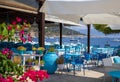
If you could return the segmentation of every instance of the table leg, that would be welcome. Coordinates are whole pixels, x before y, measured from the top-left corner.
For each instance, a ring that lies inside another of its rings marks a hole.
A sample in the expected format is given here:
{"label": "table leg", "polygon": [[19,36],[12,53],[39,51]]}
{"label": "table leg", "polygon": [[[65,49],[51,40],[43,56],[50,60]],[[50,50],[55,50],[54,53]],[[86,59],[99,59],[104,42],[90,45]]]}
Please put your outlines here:
{"label": "table leg", "polygon": [[112,82],[114,82],[114,79],[116,78],[112,77]]}

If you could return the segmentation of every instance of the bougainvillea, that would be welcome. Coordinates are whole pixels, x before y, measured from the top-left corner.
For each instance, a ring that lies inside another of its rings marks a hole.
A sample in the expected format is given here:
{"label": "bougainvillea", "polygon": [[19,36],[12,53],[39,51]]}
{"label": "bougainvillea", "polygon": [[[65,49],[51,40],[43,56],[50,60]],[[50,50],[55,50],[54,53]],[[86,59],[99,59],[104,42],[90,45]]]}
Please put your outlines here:
{"label": "bougainvillea", "polygon": [[[15,40],[14,36],[16,31],[19,32],[19,38],[22,42],[31,41],[30,38],[31,37],[30,34],[25,34],[25,30],[24,32],[25,29],[31,30],[29,28],[31,27],[30,23],[27,22],[27,20],[23,20],[23,19],[19,17],[15,17],[17,18],[13,21],[11,22],[13,23],[5,23],[5,22],[1,24],[0,25],[0,41],[3,41],[7,39],[8,41],[12,41]],[[28,35],[30,36],[28,38],[24,38]]]}
{"label": "bougainvillea", "polygon": [[13,53],[13,51],[9,50],[11,49],[5,48],[0,52],[7,57],[9,59],[11,59],[11,57]]}
{"label": "bougainvillea", "polygon": [[31,79],[33,82],[38,82],[38,80],[43,81],[45,79],[49,78],[49,76],[45,70],[41,70],[37,71],[33,70],[29,70],[25,72],[24,73],[19,80],[20,81],[22,82],[27,81],[27,78]]}

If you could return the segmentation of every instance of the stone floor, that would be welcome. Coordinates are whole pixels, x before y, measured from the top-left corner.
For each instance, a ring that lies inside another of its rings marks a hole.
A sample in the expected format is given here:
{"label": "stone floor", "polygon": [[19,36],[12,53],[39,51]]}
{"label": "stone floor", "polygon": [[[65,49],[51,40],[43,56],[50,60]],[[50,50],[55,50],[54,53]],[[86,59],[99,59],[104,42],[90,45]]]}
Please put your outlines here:
{"label": "stone floor", "polygon": [[[89,69],[85,69],[85,74],[84,76],[83,70],[79,71],[76,71],[74,76],[73,70],[72,72],[71,70],[70,72],[63,70],[65,71],[61,70],[63,71],[58,71],[54,74],[51,74],[49,79],[44,80],[43,82],[103,82],[104,80],[103,81],[104,73],[103,67],[94,67],[96,68],[92,68],[88,70]],[[107,78],[106,78],[105,82],[112,82],[111,79],[111,77]]]}

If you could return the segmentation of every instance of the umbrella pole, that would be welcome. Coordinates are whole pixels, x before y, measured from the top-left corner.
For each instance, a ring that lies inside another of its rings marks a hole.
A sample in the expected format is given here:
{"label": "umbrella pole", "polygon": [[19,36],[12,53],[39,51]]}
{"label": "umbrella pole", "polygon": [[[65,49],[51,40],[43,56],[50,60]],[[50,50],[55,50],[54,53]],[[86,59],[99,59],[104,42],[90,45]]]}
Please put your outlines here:
{"label": "umbrella pole", "polygon": [[90,53],[90,24],[87,24],[87,29],[88,27],[87,34],[88,32],[87,37],[87,52]]}
{"label": "umbrella pole", "polygon": [[63,26],[61,22],[60,24],[60,48],[62,48],[62,30]]}

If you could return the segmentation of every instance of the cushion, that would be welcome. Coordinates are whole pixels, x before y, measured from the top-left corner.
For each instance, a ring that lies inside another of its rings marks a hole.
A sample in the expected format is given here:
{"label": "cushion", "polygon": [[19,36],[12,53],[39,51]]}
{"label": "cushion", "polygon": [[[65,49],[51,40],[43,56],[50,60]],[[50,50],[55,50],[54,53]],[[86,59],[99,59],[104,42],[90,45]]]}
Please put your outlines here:
{"label": "cushion", "polygon": [[116,57],[112,60],[114,60],[114,63],[119,64],[120,64],[120,57]]}

